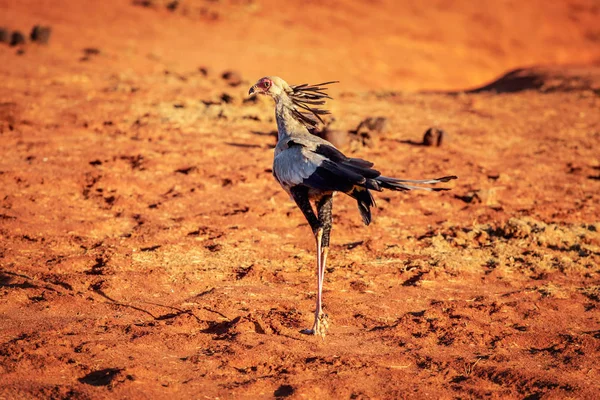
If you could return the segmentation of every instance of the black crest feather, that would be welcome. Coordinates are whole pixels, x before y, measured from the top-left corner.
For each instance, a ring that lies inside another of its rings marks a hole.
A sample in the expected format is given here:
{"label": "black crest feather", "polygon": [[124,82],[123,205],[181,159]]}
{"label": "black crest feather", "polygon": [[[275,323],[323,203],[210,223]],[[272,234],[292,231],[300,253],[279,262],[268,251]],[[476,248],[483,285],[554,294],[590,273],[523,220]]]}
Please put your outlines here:
{"label": "black crest feather", "polygon": [[326,93],[327,87],[322,87],[339,81],[330,81],[313,85],[305,84],[290,86],[291,91],[288,95],[295,107],[292,111],[293,115],[308,128],[316,128],[318,122],[324,123],[320,116],[330,114],[328,110],[317,107],[325,104],[325,99],[333,99]]}

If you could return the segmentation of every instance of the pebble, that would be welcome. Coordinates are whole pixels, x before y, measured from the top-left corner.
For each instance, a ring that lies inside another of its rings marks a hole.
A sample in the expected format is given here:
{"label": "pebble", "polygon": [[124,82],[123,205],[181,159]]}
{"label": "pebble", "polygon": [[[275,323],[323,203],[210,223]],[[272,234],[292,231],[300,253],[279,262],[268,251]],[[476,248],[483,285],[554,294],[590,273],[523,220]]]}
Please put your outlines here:
{"label": "pebble", "polygon": [[423,144],[427,146],[441,146],[446,134],[443,130],[435,127],[430,127],[425,133],[423,139]]}
{"label": "pebble", "polygon": [[226,71],[222,74],[222,78],[227,81],[228,84],[233,87],[238,86],[242,83],[242,79],[240,74],[238,72],[234,71]]}
{"label": "pebble", "polygon": [[20,45],[25,43],[25,37],[20,31],[16,31],[12,33],[10,41],[10,46],[15,46]]}
{"label": "pebble", "polygon": [[47,26],[35,25],[37,26],[34,26],[30,34],[30,39],[35,42],[42,44],[47,44],[50,38],[51,32],[52,31],[51,27]]}

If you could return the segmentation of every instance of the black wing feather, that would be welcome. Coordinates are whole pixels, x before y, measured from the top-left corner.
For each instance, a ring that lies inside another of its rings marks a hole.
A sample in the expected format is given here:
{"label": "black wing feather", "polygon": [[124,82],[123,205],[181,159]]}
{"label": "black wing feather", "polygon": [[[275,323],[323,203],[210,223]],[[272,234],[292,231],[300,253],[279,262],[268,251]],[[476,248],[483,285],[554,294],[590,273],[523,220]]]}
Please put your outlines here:
{"label": "black wing feather", "polygon": [[355,173],[338,168],[335,163],[325,160],[309,177],[303,180],[304,185],[315,189],[328,192],[333,191],[338,191],[346,193],[352,190],[355,185],[354,181],[362,179],[364,182],[364,178]]}
{"label": "black wing feather", "polygon": [[347,158],[342,152],[330,145],[325,144],[321,144],[316,147],[314,152],[326,157],[330,160],[340,165],[340,167],[350,170],[368,179],[373,179],[378,177],[381,175],[379,171],[372,169],[373,163],[357,158]]}

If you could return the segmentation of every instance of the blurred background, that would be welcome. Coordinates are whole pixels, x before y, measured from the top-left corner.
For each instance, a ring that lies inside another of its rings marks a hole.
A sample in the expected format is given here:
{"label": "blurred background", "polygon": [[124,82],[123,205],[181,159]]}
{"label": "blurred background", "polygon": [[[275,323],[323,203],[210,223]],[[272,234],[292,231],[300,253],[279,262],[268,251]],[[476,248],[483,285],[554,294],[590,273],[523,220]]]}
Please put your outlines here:
{"label": "blurred background", "polygon": [[424,2],[413,0],[322,0],[316,1],[234,0],[0,0],[0,24],[10,29],[22,29],[26,35],[31,26],[39,24],[51,25],[53,51],[57,57],[86,48],[98,48],[126,69],[142,72],[146,69],[167,68],[189,70],[202,66],[217,72],[234,69],[251,81],[263,75],[279,75],[291,82],[313,82],[334,79],[342,80],[346,90],[442,90],[471,88],[485,83],[514,68],[537,65],[596,64],[600,62],[600,2],[596,0],[528,1],[506,0],[480,2],[468,0],[441,0]]}

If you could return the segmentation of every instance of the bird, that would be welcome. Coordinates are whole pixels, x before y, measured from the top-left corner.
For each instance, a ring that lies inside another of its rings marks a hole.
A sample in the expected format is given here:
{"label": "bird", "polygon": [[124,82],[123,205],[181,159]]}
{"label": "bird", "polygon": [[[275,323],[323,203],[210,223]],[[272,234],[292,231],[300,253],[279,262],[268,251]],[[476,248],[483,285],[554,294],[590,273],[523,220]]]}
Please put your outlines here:
{"label": "bird", "polygon": [[359,212],[365,225],[369,225],[372,219],[371,208],[376,205],[371,191],[380,192],[384,190],[400,191],[421,190],[435,191],[450,190],[446,188],[416,186],[436,184],[458,178],[453,175],[432,179],[411,180],[383,176],[374,166],[372,162],[358,158],[347,157],[331,143],[311,133],[323,121],[322,116],[331,113],[322,107],[327,99],[332,99],[327,93],[328,86],[339,81],[331,81],[313,85],[306,84],[290,85],[278,76],[267,76],[258,80],[249,90],[249,96],[264,95],[274,98],[278,140],[274,151],[273,174],[283,189],[289,194],[303,214],[309,224],[316,241],[317,265],[317,289],[313,328],[301,330],[304,334],[318,335],[324,338],[329,327],[328,315],[323,312],[322,292],[333,221],[332,215],[333,195],[338,191],[356,200]]}

